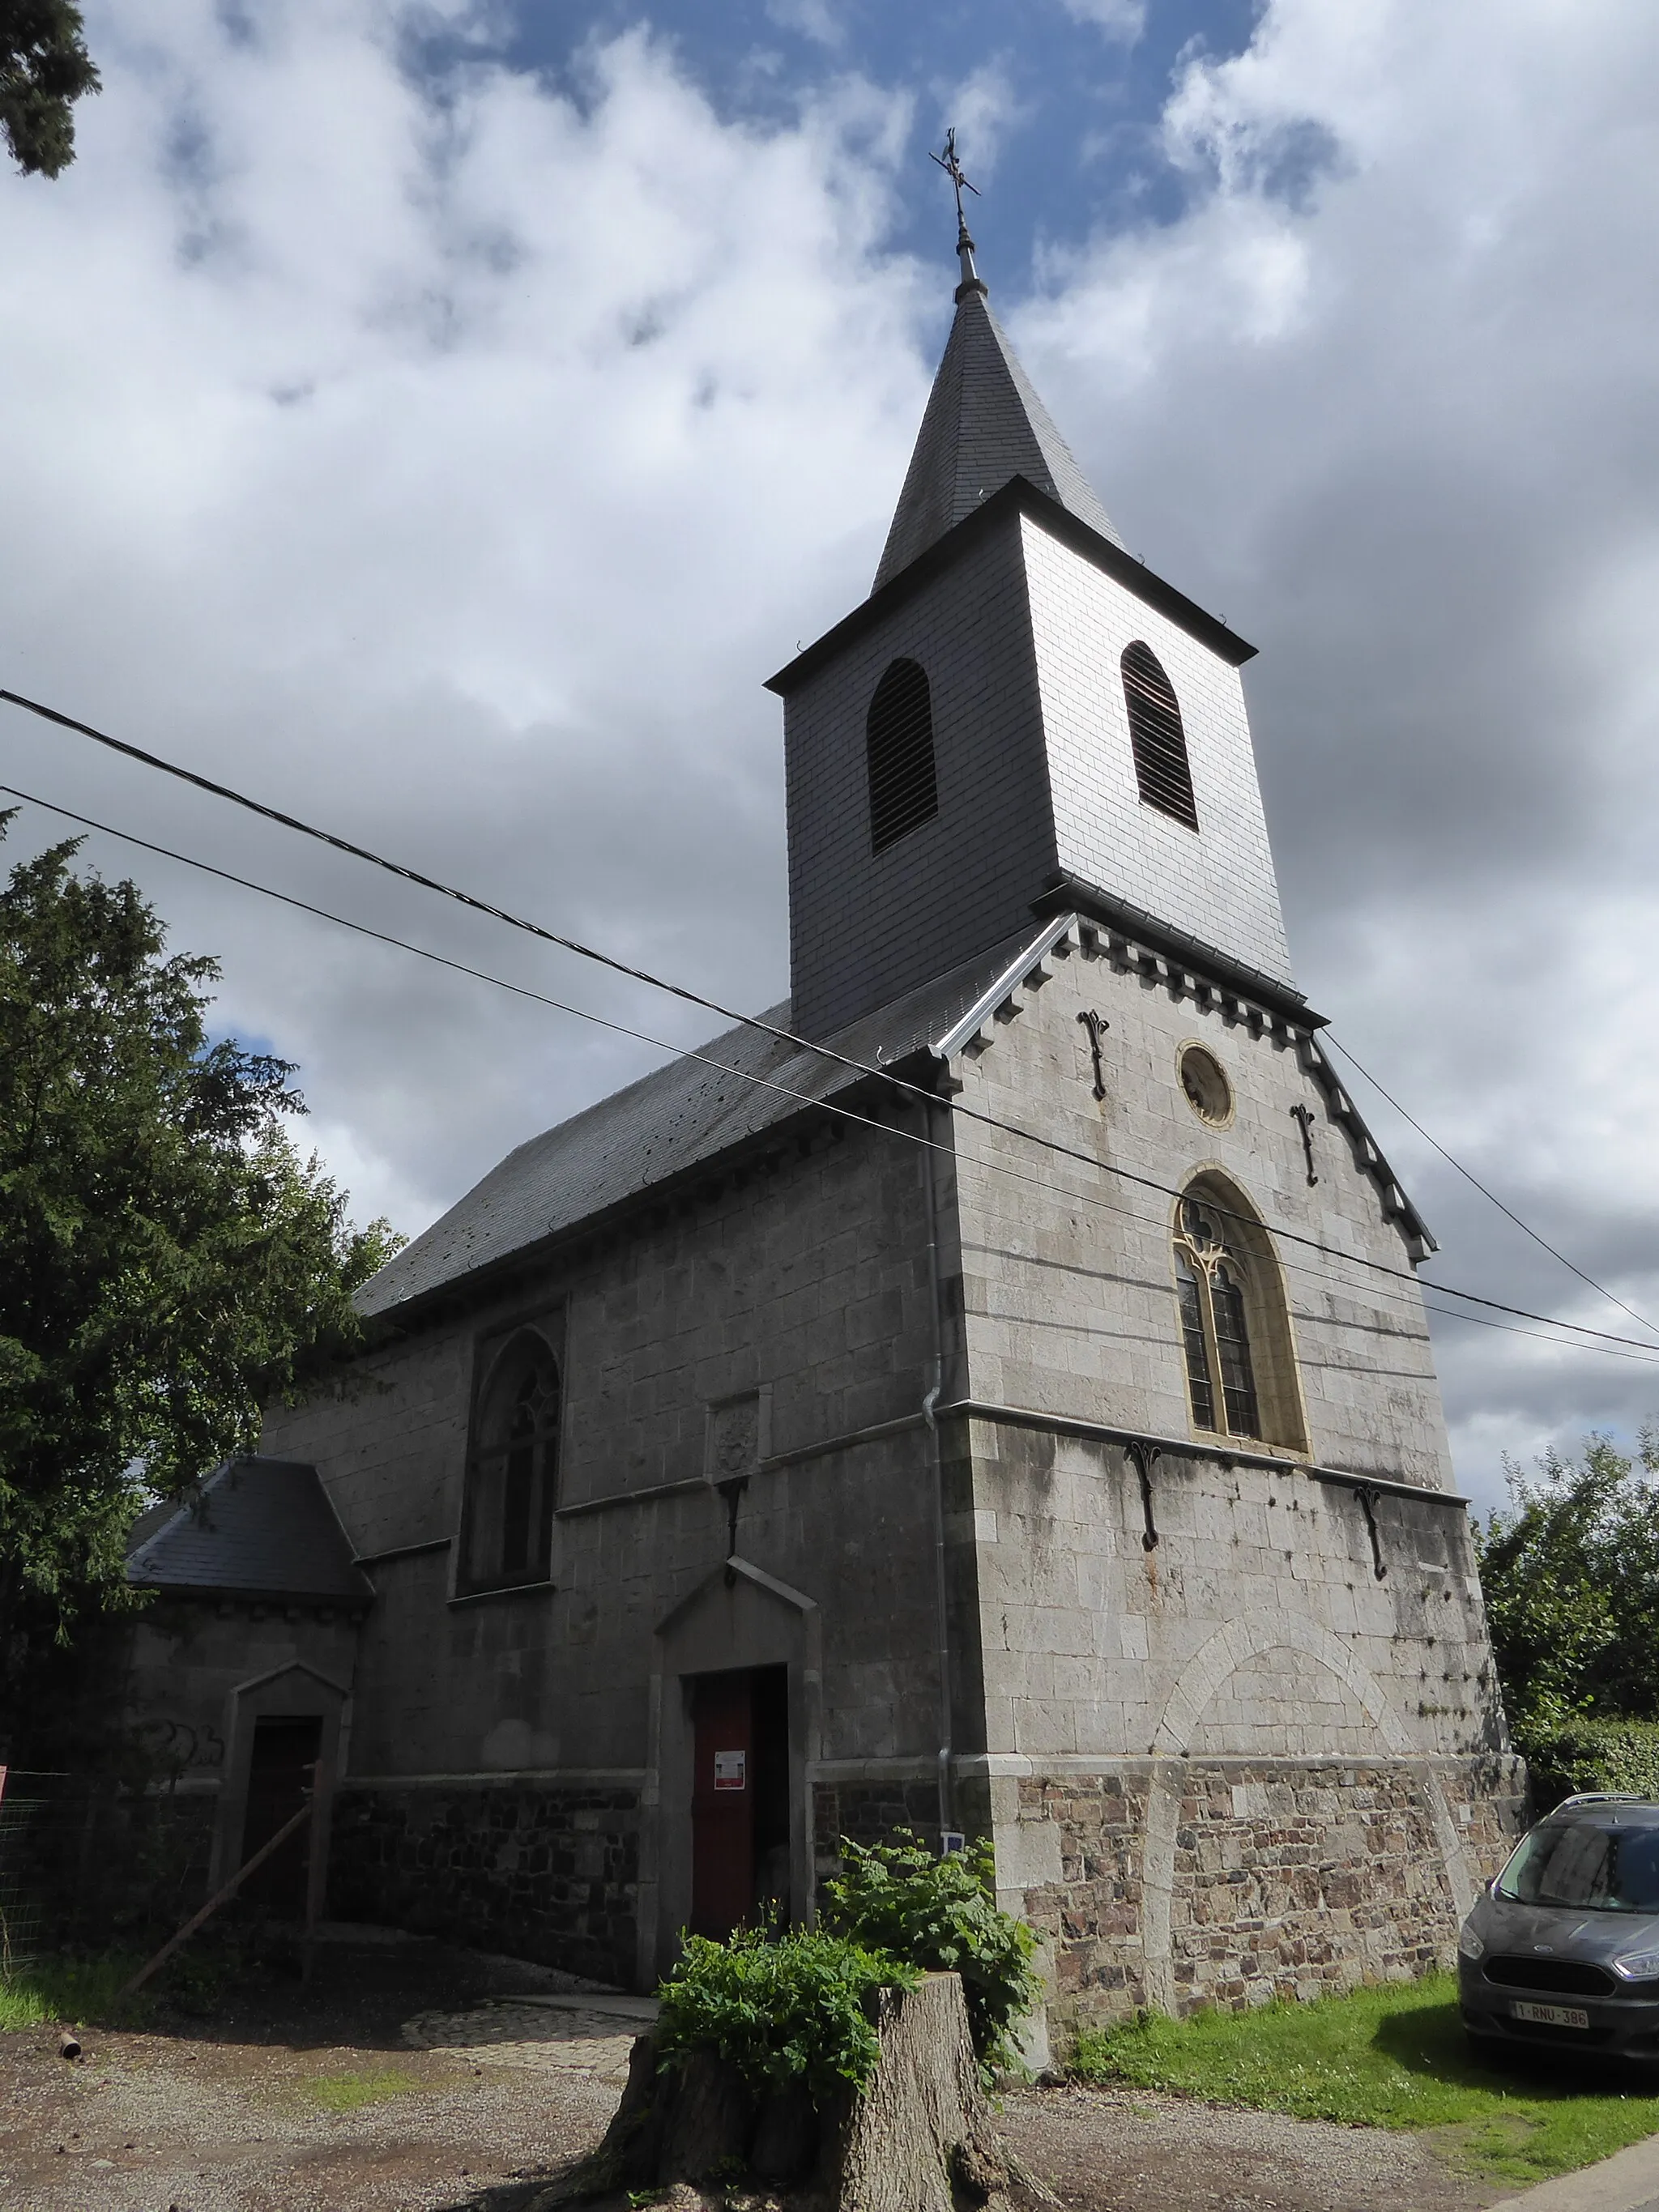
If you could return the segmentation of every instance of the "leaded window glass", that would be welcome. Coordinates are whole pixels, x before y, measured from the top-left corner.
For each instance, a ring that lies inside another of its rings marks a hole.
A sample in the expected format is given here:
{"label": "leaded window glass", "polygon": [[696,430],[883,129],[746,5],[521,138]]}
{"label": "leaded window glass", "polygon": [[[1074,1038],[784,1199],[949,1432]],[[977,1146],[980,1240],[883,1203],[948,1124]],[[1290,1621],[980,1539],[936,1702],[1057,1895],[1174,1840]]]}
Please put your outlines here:
{"label": "leaded window glass", "polygon": [[1262,1431],[1250,1337],[1249,1271],[1221,1207],[1189,1197],[1182,1202],[1175,1250],[1176,1288],[1193,1419],[1199,1428],[1243,1437],[1259,1437]]}
{"label": "leaded window glass", "polygon": [[538,1335],[526,1330],[502,1351],[486,1379],[478,1407],[469,1475],[465,1581],[475,1589],[508,1585],[543,1578],[548,1571],[556,1486],[561,1401],[560,1376],[552,1352]]}
{"label": "leaded window glass", "polygon": [[1201,1428],[1215,1428],[1214,1403],[1203,1321],[1201,1292],[1198,1276],[1178,1245],[1176,1254],[1176,1277],[1188,1386],[1194,1418]]}

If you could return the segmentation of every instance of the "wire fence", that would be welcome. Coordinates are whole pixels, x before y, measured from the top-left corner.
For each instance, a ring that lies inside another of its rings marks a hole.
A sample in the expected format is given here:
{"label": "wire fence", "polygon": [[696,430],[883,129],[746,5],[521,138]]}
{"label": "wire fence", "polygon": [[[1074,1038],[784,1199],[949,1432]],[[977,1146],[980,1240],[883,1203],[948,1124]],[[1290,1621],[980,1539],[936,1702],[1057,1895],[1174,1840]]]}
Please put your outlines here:
{"label": "wire fence", "polygon": [[175,1927],[198,1898],[206,1876],[212,1800],[166,1790],[131,1793],[84,1774],[0,1767],[0,1982],[14,1978],[64,1947],[143,1942],[155,1932]]}
{"label": "wire fence", "polygon": [[39,1960],[58,1940],[62,1892],[61,1874],[67,1852],[72,1855],[84,1821],[84,1808],[64,1786],[74,1779],[68,1775],[0,1768],[0,1979],[9,1979]]}

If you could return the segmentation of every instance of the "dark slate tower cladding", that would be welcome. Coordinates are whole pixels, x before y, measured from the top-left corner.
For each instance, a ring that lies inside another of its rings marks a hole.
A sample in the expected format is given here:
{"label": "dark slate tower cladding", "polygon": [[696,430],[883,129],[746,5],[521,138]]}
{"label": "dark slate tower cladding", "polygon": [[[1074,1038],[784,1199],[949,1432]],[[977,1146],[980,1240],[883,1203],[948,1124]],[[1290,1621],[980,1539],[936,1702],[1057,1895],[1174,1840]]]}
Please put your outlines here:
{"label": "dark slate tower cladding", "polygon": [[1254,649],[1131,556],[1042,404],[992,310],[964,230],[955,316],[870,598],[770,681],[786,702],[793,1019],[803,1032],[823,1036],[1018,933],[1045,908],[1061,903],[1132,927],[1218,978],[1248,982],[1296,1004],[1238,671]]}

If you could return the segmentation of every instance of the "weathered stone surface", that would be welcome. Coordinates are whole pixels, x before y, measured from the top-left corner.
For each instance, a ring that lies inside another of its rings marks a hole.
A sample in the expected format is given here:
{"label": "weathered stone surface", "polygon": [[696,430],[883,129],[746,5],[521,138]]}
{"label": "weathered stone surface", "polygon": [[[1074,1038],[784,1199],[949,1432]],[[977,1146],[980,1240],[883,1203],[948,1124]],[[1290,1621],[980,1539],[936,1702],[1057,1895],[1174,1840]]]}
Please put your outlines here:
{"label": "weathered stone surface", "polygon": [[638,1799],[635,1790],[526,1785],[510,1781],[464,1788],[343,1791],[337,1801],[331,1883],[332,1908],[339,1917],[386,1921],[526,1957],[602,1981],[625,1982],[634,1969],[638,1868]]}
{"label": "weathered stone surface", "polygon": [[[1145,2004],[1182,2013],[1203,2003],[1237,2008],[1277,1996],[1311,1998],[1370,1980],[1404,1978],[1449,1962],[1459,1912],[1449,1884],[1433,1794],[1438,1791],[1475,1881],[1492,1869],[1508,1847],[1522,1810],[1518,1761],[1252,1764],[1198,1760],[1133,1763],[1099,1776],[1032,1778],[1020,1785],[1021,1805],[1060,1831],[1061,1880],[1026,1893],[1026,1913],[1053,1946],[1055,2018],[1080,2025],[1120,2017]],[[1163,1826],[1171,1847],[1163,1867],[1147,1839]]]}

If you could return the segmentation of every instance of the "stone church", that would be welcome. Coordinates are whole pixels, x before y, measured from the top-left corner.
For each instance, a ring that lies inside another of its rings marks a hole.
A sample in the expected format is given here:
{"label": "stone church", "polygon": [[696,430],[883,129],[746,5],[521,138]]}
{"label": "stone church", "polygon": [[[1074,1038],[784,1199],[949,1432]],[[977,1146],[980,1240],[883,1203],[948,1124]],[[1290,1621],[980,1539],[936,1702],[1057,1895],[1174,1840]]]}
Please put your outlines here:
{"label": "stone church", "polygon": [[131,1709],[167,1743],[221,1878],[277,1822],[316,1759],[333,1779],[329,1911],[454,1935],[612,1983],[648,1988],[688,1927],[720,1932],[769,1904],[804,1919],[847,1837],[988,1835],[1002,1897],[1042,1935],[1052,2018],[1060,2024],[1413,1972],[1438,1958],[1513,1825],[1518,1798],[1414,1270],[1432,1243],[1328,1060],[1289,959],[1240,676],[1254,648],[1127,551],[1000,328],[963,233],[955,319],[870,596],[769,681],[784,704],[791,924],[790,1000],[520,1146],[365,1288],[375,1340],[354,1392],[270,1414],[259,1456],[231,1463],[138,1531],[130,1573],[158,1594],[131,1650]]}

